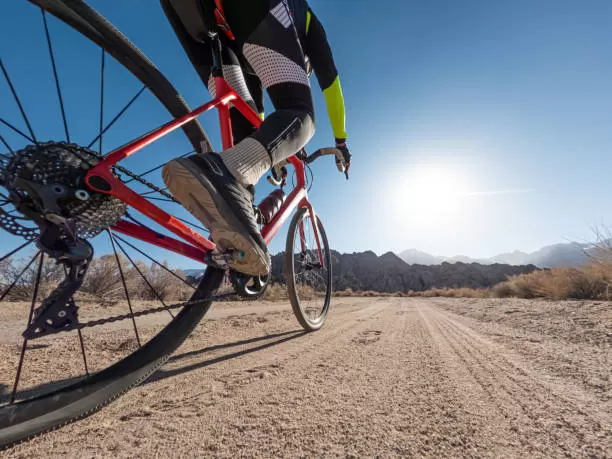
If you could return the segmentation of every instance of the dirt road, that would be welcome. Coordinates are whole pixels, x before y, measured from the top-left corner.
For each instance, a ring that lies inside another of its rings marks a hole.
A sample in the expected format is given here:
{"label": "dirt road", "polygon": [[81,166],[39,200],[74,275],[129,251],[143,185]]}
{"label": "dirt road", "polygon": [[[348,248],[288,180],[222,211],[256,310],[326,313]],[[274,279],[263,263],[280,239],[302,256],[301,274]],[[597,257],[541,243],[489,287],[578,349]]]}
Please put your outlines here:
{"label": "dirt road", "polygon": [[288,305],[262,305],[247,309],[229,304],[219,305],[169,363],[148,382],[87,419],[8,450],[9,457],[57,456],[176,457],[284,456],[289,457],[360,456],[612,457],[611,367],[612,320],[610,303],[550,303],[515,300],[460,300],[389,298],[338,298],[323,330],[312,334],[301,333]]}

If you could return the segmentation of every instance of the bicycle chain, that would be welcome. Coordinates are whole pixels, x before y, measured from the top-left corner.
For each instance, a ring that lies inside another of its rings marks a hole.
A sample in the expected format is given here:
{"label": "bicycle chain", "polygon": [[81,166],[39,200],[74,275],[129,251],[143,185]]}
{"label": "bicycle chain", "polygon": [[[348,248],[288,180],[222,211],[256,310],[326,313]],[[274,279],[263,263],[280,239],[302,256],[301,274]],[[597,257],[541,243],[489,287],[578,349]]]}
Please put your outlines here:
{"label": "bicycle chain", "polygon": [[[144,185],[166,197],[170,199],[174,202],[178,202],[171,194],[160,188],[143,178],[137,174],[132,172],[124,167],[116,164],[110,167],[128,176],[132,179],[139,182]],[[104,159],[104,156],[97,152],[89,152],[98,158],[100,160]],[[73,154],[83,161],[87,161],[75,152],[71,151]],[[91,168],[94,166],[90,164]]]}
{"label": "bicycle chain", "polygon": [[236,296],[234,292],[221,295],[209,297],[192,302],[182,303],[178,303],[149,309],[132,313],[115,316],[72,325],[67,325],[51,334],[70,331],[77,329],[91,328],[106,324],[139,317],[169,310],[178,309],[184,307],[197,305],[207,301],[217,301]]}
{"label": "bicycle chain", "polygon": [[168,198],[174,202],[178,202],[171,194],[164,190],[149,182],[138,175],[121,166],[116,165],[112,167],[117,170],[135,180],[155,191],[159,193],[163,196]]}

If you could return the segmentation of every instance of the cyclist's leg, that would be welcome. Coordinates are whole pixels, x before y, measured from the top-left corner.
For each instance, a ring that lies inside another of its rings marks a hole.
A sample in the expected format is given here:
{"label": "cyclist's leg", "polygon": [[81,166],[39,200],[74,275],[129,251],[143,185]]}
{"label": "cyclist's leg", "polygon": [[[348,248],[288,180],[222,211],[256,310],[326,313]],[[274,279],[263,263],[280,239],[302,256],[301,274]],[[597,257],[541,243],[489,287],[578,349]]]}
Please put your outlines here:
{"label": "cyclist's leg", "polygon": [[[264,108],[264,100],[262,84],[258,77],[246,70],[244,70],[244,76],[248,90],[253,100],[254,106],[250,104],[260,116],[263,120]],[[242,115],[237,109],[233,108],[230,111],[230,116],[232,121],[233,135],[235,144],[241,141],[254,133],[256,129],[247,118]],[[241,68],[245,69],[244,64]]]}
{"label": "cyclist's leg", "polygon": [[[198,0],[161,0],[162,7],[168,19],[192,64],[202,81],[208,88],[211,95],[215,97],[215,90],[214,81],[211,75],[212,61],[212,51],[210,43],[204,42],[197,39],[199,26],[198,21],[199,10],[197,4]],[[222,51],[223,69],[224,77],[236,92],[255,110],[259,113],[263,113],[263,97],[261,89],[261,82],[257,88],[257,77],[254,81],[252,76],[244,74],[241,64],[237,56],[229,47],[225,46]],[[254,132],[253,126],[234,108],[230,108],[230,114],[232,122],[234,142],[238,142]]]}
{"label": "cyclist's leg", "polygon": [[313,105],[302,50],[285,4],[279,0],[225,0],[225,13],[236,40],[232,46],[243,51],[244,56],[268,91],[276,109],[263,123],[257,131],[220,155],[205,154],[173,160],[164,167],[163,174],[165,183],[177,199],[210,229],[212,237],[221,248],[239,255],[230,259],[230,266],[236,270],[251,275],[265,275],[270,271],[270,257],[256,221],[252,205],[252,196],[246,187],[254,185],[271,166],[294,154],[304,146],[314,133]]}
{"label": "cyclist's leg", "polygon": [[227,20],[245,57],[260,79],[275,107],[276,111],[268,116],[259,129],[234,147],[221,153],[223,161],[233,175],[244,185],[255,184],[259,179],[273,165],[301,150],[314,134],[314,112],[309,82],[305,67],[303,51],[287,8],[282,0],[224,0],[224,6]]}

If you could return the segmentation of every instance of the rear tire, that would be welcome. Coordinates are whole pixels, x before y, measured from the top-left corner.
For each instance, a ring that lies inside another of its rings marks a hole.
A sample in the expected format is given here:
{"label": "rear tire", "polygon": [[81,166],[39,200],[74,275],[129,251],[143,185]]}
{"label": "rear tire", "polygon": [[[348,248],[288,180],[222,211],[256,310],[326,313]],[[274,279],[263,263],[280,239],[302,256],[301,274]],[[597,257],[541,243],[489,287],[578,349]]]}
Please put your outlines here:
{"label": "rear tire", "polygon": [[[190,112],[190,108],[175,88],[153,63],[132,43],[118,30],[96,11],[81,0],[28,0],[59,19],[101,47],[121,64],[133,75],[140,80],[163,105],[173,117],[178,118]],[[197,151],[212,151],[212,146],[201,125],[197,119],[185,124],[182,128],[193,147]]]}
{"label": "rear tire", "polygon": [[164,329],[141,348],[110,367],[65,388],[0,408],[0,448],[4,448],[35,435],[51,430],[94,413],[145,380],[167,361],[170,356],[186,339],[210,308],[213,300],[206,300],[220,284],[224,275],[223,270],[208,267],[201,281],[189,302],[203,302],[185,306],[180,312]]}

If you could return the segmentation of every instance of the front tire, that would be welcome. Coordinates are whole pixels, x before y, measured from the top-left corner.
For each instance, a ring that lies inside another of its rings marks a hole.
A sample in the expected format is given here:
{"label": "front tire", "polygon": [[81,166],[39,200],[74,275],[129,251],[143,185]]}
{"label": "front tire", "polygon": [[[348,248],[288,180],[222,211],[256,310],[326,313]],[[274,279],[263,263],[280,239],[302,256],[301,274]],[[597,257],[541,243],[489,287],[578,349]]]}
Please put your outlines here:
{"label": "front tire", "polygon": [[306,331],[315,331],[321,328],[324,323],[329,309],[332,293],[332,277],[331,254],[325,231],[321,220],[316,216],[316,222],[322,254],[323,264],[321,265],[315,236],[313,229],[312,217],[308,208],[303,207],[294,215],[288,231],[285,255],[285,274],[288,294],[294,314],[299,322]]}

